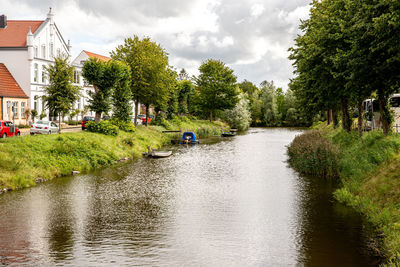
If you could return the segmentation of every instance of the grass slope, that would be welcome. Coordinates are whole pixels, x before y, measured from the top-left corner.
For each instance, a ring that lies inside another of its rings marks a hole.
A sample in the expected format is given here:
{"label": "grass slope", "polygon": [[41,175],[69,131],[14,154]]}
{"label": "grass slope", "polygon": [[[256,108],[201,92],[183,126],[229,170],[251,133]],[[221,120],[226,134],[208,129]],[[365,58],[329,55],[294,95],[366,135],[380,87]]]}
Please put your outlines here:
{"label": "grass slope", "polygon": [[[90,132],[66,133],[59,135],[44,135],[26,136],[15,138],[0,139],[0,190],[15,189],[33,186],[39,181],[46,180],[61,176],[70,175],[72,171],[78,171],[85,172],[103,166],[109,165],[120,159],[128,157],[138,158],[148,147],[159,148],[169,143],[176,136],[161,133],[168,128],[161,126],[139,126],[133,134],[120,131],[119,135],[115,137]],[[185,119],[175,119],[169,123],[168,129],[195,131],[198,136],[207,136],[220,134],[220,127],[227,126],[219,122],[195,121]]]}

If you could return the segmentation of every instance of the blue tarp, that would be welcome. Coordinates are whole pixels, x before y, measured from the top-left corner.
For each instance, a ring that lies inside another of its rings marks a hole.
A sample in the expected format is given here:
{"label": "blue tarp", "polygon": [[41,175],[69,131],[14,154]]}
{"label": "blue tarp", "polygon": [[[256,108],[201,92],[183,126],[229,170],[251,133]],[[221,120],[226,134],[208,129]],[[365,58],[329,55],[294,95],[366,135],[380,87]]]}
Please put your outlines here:
{"label": "blue tarp", "polygon": [[[196,141],[196,137],[194,133],[195,132],[184,132],[182,137],[182,141],[183,141],[187,140],[192,142]],[[187,138],[188,137],[190,138]]]}

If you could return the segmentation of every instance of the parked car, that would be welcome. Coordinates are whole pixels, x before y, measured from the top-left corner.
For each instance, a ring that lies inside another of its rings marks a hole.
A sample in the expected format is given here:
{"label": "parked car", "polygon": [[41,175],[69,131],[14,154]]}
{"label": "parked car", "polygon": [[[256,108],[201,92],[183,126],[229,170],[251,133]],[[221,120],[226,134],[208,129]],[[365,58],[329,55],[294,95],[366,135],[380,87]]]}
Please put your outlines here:
{"label": "parked car", "polygon": [[[139,114],[138,116],[142,121],[143,125],[146,121],[146,115],[144,114]],[[152,116],[153,115],[149,115],[149,117],[147,121],[149,124],[151,122]]]}
{"label": "parked car", "polygon": [[49,121],[39,120],[31,125],[30,132],[31,135],[38,134],[48,134],[57,133],[59,132],[59,128],[57,124],[53,122]]}
{"label": "parked car", "polygon": [[82,130],[85,130],[87,126],[85,125],[90,121],[95,121],[95,118],[92,116],[84,116],[83,120],[82,121]]}
{"label": "parked car", "polygon": [[[16,127],[14,126],[12,122],[8,121],[6,121],[0,120],[0,137],[3,138],[14,136],[20,136],[20,130]],[[10,132],[12,131],[12,127],[15,127],[15,132]]]}

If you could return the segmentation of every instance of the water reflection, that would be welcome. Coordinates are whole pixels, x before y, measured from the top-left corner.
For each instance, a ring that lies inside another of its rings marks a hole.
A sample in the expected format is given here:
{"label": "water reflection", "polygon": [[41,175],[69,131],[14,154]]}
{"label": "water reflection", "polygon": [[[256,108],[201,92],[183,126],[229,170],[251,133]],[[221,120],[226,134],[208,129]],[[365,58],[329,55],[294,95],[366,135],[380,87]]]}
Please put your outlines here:
{"label": "water reflection", "polygon": [[85,175],[60,179],[31,189],[11,193],[0,197],[0,264],[15,265],[65,265],[69,266],[144,265],[238,266],[339,265],[370,265],[376,263],[375,258],[368,254],[368,231],[364,231],[360,217],[351,210],[332,201],[331,196],[332,185],[307,178],[299,177],[286,164],[286,146],[299,131],[280,129],[253,129],[247,134],[225,139],[213,138],[204,141],[199,146],[175,148],[173,157],[162,159],[146,159]]}

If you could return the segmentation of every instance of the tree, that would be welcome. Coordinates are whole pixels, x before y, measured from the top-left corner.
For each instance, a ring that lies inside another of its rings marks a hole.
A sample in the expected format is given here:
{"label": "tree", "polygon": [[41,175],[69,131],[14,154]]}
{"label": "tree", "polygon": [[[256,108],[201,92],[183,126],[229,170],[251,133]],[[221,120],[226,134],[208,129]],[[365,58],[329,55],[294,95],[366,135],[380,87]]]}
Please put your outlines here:
{"label": "tree", "polygon": [[261,99],[263,104],[262,107],[263,119],[266,125],[268,126],[272,126],[276,125],[278,118],[278,114],[276,100],[276,89],[273,83],[273,81],[269,82],[264,82],[262,83],[263,85],[261,89],[262,93]]}
{"label": "tree", "polygon": [[35,120],[35,119],[38,115],[38,114],[37,110],[33,109],[29,112],[31,112],[31,116],[33,123]]}
{"label": "tree", "polygon": [[210,59],[205,62],[203,62],[199,69],[200,74],[196,81],[199,88],[199,94],[201,102],[201,106],[204,111],[208,112],[210,121],[213,120],[214,111],[219,110],[230,109],[234,107],[238,101],[238,91],[236,87],[236,77],[233,73],[233,70],[227,67],[222,61]]}
{"label": "tree", "polygon": [[189,75],[183,67],[179,73],[178,77],[179,81],[186,81],[184,80],[188,81],[190,80],[190,76]]}
{"label": "tree", "polygon": [[121,75],[115,86],[115,88],[111,98],[112,102],[113,118],[117,118],[119,120],[127,122],[130,121],[130,117],[132,114],[132,107],[131,103],[132,99],[130,84],[131,79],[130,75],[131,75],[130,67],[122,63],[119,63],[121,68]]}
{"label": "tree", "polygon": [[54,59],[54,63],[46,67],[46,73],[50,84],[44,87],[45,94],[44,99],[47,107],[52,113],[58,114],[59,120],[59,131],[61,134],[61,116],[66,114],[72,109],[75,102],[79,99],[80,91],[80,87],[72,85],[73,80],[74,66],[69,65],[67,56],[59,56]]}
{"label": "tree", "polygon": [[183,80],[179,82],[178,82],[177,86],[178,98],[178,102],[179,106],[178,110],[179,114],[186,114],[193,110],[192,104],[193,106],[193,97],[195,93],[195,87],[191,81],[187,80]]}
{"label": "tree", "polygon": [[101,116],[103,112],[108,112],[111,107],[110,98],[117,83],[121,79],[124,70],[120,63],[113,61],[107,61],[109,62],[101,61],[96,58],[92,58],[84,63],[82,73],[83,77],[91,84],[93,85],[94,91],[89,91],[89,106],[92,111],[95,111],[95,121],[100,123]]}
{"label": "tree", "polygon": [[227,122],[232,128],[236,128],[240,131],[242,131],[248,129],[250,125],[251,121],[251,114],[249,110],[249,101],[243,93],[238,96],[238,102],[234,108],[229,110],[225,110],[225,118]]}
{"label": "tree", "polygon": [[111,57],[115,60],[119,60],[129,65],[131,69],[131,88],[133,100],[135,101],[135,124],[137,119],[139,103],[145,104],[146,110],[146,117],[148,116],[148,112],[150,105],[158,105],[159,107],[165,105],[168,101],[170,90],[168,83],[171,79],[171,72],[168,63],[168,55],[164,49],[158,44],[152,41],[147,37],[140,40],[139,37],[135,36],[132,38],[128,38],[124,40],[124,44],[119,46],[111,53]]}

